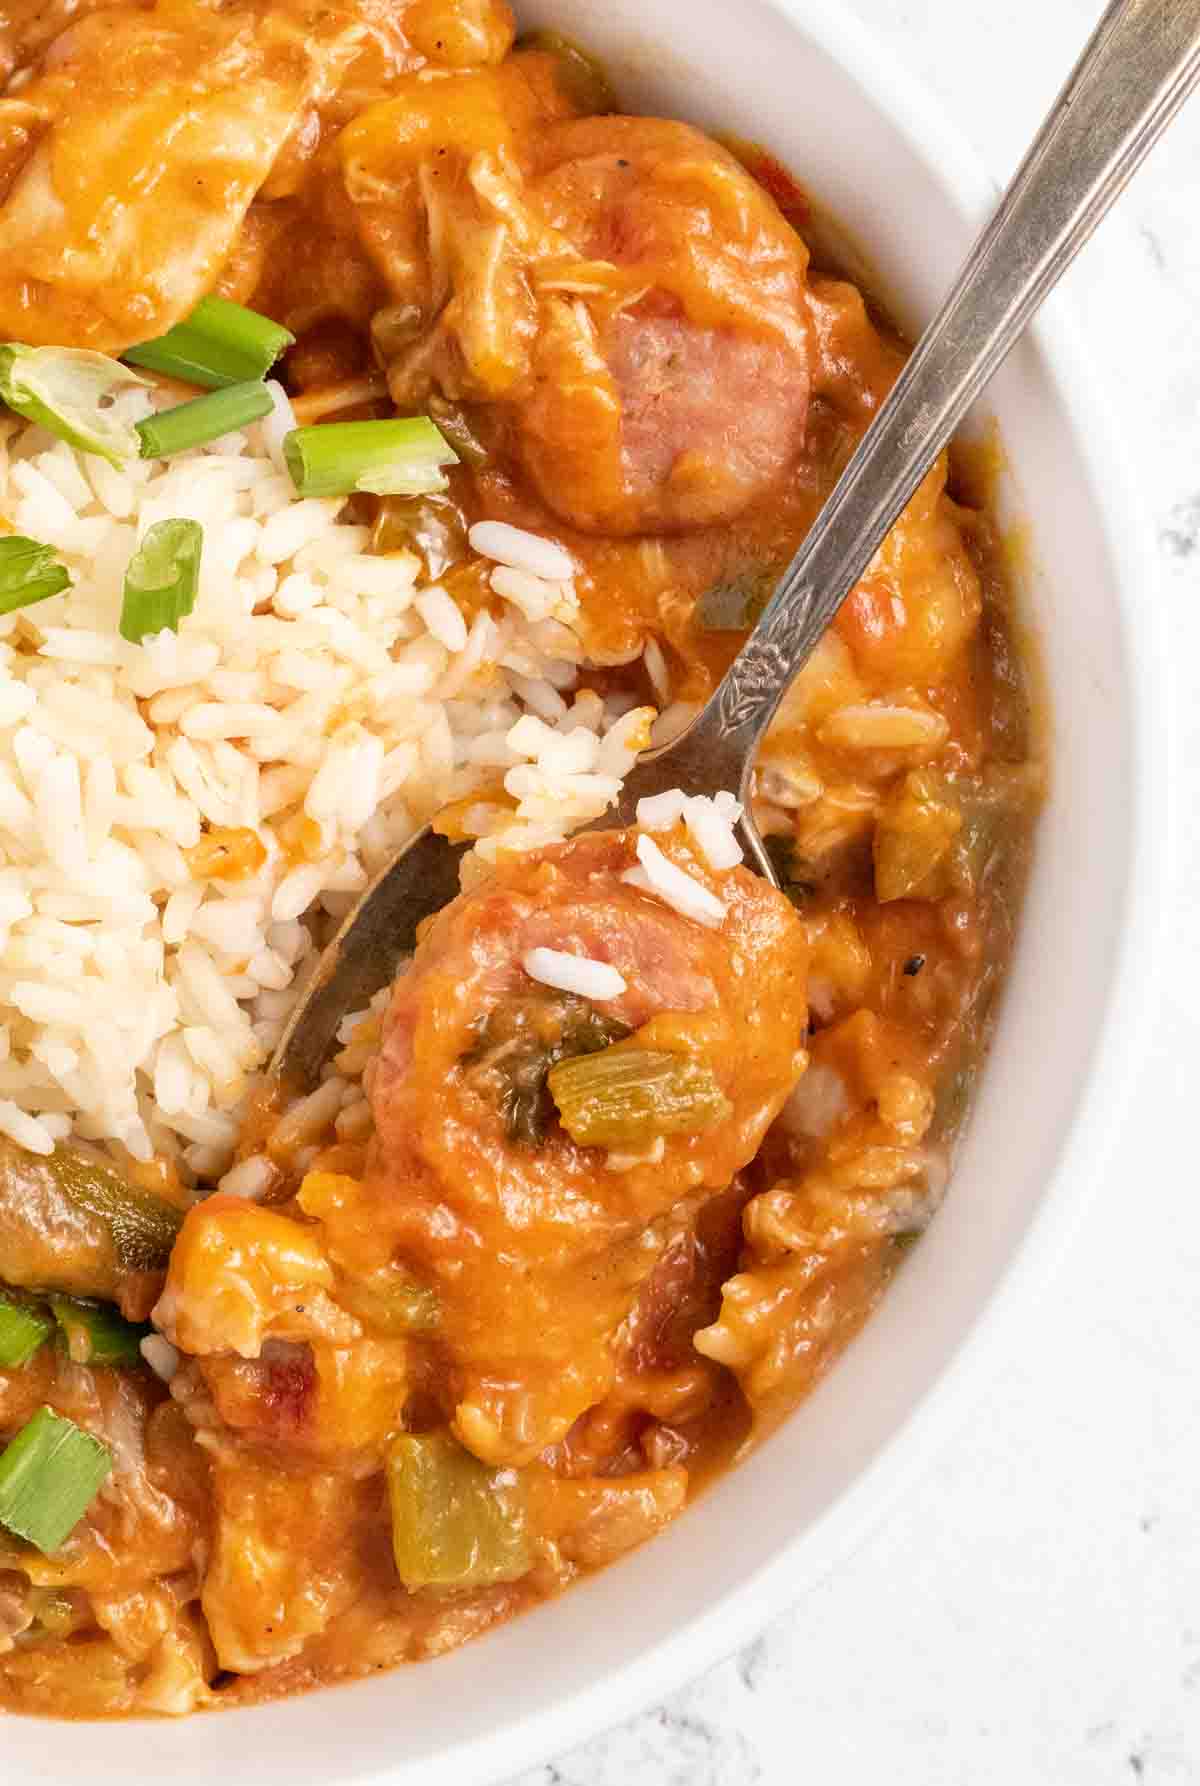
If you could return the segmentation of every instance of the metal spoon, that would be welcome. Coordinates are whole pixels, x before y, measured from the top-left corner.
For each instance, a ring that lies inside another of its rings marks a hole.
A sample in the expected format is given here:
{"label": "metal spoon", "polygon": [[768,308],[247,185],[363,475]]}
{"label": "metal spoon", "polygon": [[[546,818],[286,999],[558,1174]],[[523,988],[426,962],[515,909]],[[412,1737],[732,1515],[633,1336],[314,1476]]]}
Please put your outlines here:
{"label": "metal spoon", "polygon": [[[780,701],[934,460],[1042,302],[1200,78],[1200,0],[1113,0],[934,321],[925,333],[731,667],[692,725],[670,745],[642,757],[626,780],[619,804],[599,824],[631,824],[638,799],[677,785],[698,792],[738,790],[746,812],[740,827],[749,859],[764,876],[776,880],[748,807],[754,753]],[[315,1080],[343,1014],[360,1007],[391,978],[400,959],[413,950],[417,923],[455,897],[463,846],[450,845],[425,826],[368,889],[329,945],[276,1050],[271,1070],[302,1087]]]}

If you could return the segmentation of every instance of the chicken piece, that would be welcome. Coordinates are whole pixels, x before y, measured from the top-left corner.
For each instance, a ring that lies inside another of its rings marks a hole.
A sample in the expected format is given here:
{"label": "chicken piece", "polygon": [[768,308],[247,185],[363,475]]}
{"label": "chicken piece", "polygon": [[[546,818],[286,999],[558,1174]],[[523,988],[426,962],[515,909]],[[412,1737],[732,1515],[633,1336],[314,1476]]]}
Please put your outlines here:
{"label": "chicken piece", "polygon": [[298,123],[333,90],[364,41],[367,27],[351,12],[299,6],[292,11],[168,4],[151,13],[105,9],[82,18],[53,42],[33,79],[9,102],[9,128],[0,132],[0,335],[34,344],[66,343],[114,352],[159,334],[180,319],[212,285],[253,199]]}
{"label": "chicken piece", "polygon": [[320,1338],[345,1345],[360,1335],[359,1323],[330,1300],[334,1274],[320,1247],[316,1230],[234,1196],[217,1194],[194,1206],[187,1216],[172,1255],[165,1288],[152,1314],[155,1322],[171,1341],[195,1356],[233,1352],[247,1359],[257,1359],[266,1341]]}
{"label": "chicken piece", "polygon": [[803,445],[810,382],[804,246],[771,200],[730,154],[687,125],[626,117],[574,118],[552,54],[528,51],[496,69],[476,70],[433,85],[410,77],[387,102],[359,117],[339,138],[338,154],[364,245],[407,319],[408,340],[389,355],[389,385],[399,407],[417,408],[435,387],[452,400],[508,405],[519,454],[546,505],[578,528],[612,534],[679,531],[730,520],[781,479]]}
{"label": "chicken piece", "polygon": [[222,1355],[199,1360],[197,1369],[221,1421],[245,1440],[336,1460],[376,1454],[399,1429],[408,1386],[406,1345],[401,1340],[363,1339],[347,1347],[268,1340],[258,1360]]}
{"label": "chicken piece", "polygon": [[571,1477],[624,1475],[649,1461],[656,1464],[685,1462],[700,1441],[715,1403],[729,1397],[729,1373],[694,1350],[693,1333],[712,1322],[720,1310],[722,1284],[737,1268],[741,1239],[741,1217],[749,1192],[741,1174],[725,1191],[680,1204],[672,1213],[666,1241],[654,1267],[642,1283],[614,1341],[616,1377],[606,1398],[582,1414],[560,1445],[546,1450],[541,1460],[557,1473]]}
{"label": "chicken piece", "polygon": [[[613,1337],[673,1230],[667,1215],[679,1200],[724,1188],[752,1155],[803,1065],[805,945],[801,926],[782,895],[741,868],[713,875],[700,868],[680,836],[663,839],[664,847],[727,903],[721,929],[709,930],[620,879],[634,859],[634,833],[590,834],[520,861],[439,914],[394,993],[370,1087],[376,1130],[358,1225],[339,1229],[342,1269],[371,1276],[390,1263],[431,1287],[438,1297],[437,1343],[452,1369],[454,1431],[485,1463],[520,1464],[563,1436],[579,1414],[606,1394],[614,1375]],[[576,1047],[603,1045],[596,1024],[639,1028],[638,1043],[705,1061],[723,1093],[722,1115],[696,1131],[661,1134],[639,1160],[578,1144],[537,1109],[547,1064]],[[528,950],[543,945],[614,964],[627,983],[623,995],[580,1013],[530,981],[520,965]]]}
{"label": "chicken piece", "polygon": [[0,1660],[0,1684],[6,1711],[61,1718],[66,1707],[75,1718],[110,1718],[140,1714],[181,1716],[215,1703],[208,1685],[216,1671],[212,1648],[195,1607],[185,1607],[147,1657],[131,1657],[107,1633],[82,1633],[66,1642],[58,1639],[21,1646]]}
{"label": "chicken piece", "polygon": [[723,1284],[719,1318],[693,1336],[696,1350],[734,1372],[750,1407],[758,1434],[773,1427],[809,1390],[872,1311],[898,1258],[897,1241],[920,1231],[935,1213],[949,1172],[942,1151],[880,1142],[878,1116],[847,1121],[827,1145],[823,1163],[794,1181],[782,1179],[750,1201],[743,1219],[745,1243],[739,1271]]}
{"label": "chicken piece", "polygon": [[[6,0],[0,11],[0,82],[6,83],[16,71],[26,67],[42,54],[73,22],[109,4],[109,0]],[[149,10],[154,0],[145,0],[139,10]]]}
{"label": "chicken piece", "polygon": [[683,1509],[687,1492],[687,1471],[679,1466],[610,1478],[563,1479],[541,1471],[529,1471],[528,1492],[531,1522],[544,1544],[552,1545],[563,1563],[584,1568],[600,1568],[654,1536]]}
{"label": "chicken piece", "polygon": [[294,1656],[354,1599],[361,1586],[355,1560],[358,1531],[371,1504],[379,1499],[378,1481],[359,1485],[342,1475],[313,1472],[291,1474],[275,1464],[257,1461],[237,1449],[219,1449],[213,1459],[213,1474],[216,1526],[213,1550],[202,1592],[203,1608],[221,1667],[250,1674]]}
{"label": "chicken piece", "polygon": [[468,70],[434,83],[412,76],[395,83],[389,100],[366,111],[343,132],[336,145],[341,172],[364,248],[405,316],[407,343],[388,356],[391,391],[399,406],[419,406],[435,384],[449,396],[491,403],[529,385],[538,317],[529,268],[540,257],[569,253],[569,244],[545,231],[526,203],[521,168],[531,142],[570,110],[554,79],[555,58],[537,52],[513,56],[501,66]]}
{"label": "chicken piece", "polygon": [[432,65],[454,69],[500,63],[511,48],[515,32],[514,16],[506,0],[409,0],[402,13],[403,29],[414,54]]}
{"label": "chicken piece", "polygon": [[[389,108],[397,93],[414,95],[419,108],[457,89],[453,79],[428,80],[430,68],[448,77],[455,71],[484,72],[503,62],[510,49],[516,26],[506,0],[353,0],[367,35],[337,89],[297,125],[258,201],[252,207],[218,282],[219,292],[273,317],[300,336],[333,318],[346,323],[358,335],[365,335],[373,315],[388,305],[388,290],[360,233],[357,209],[347,203],[340,146],[326,153],[328,139],[366,113],[385,123],[395,115]],[[419,268],[411,282],[399,275],[404,304],[412,308],[425,273]],[[382,197],[377,187],[369,197],[372,203]]]}

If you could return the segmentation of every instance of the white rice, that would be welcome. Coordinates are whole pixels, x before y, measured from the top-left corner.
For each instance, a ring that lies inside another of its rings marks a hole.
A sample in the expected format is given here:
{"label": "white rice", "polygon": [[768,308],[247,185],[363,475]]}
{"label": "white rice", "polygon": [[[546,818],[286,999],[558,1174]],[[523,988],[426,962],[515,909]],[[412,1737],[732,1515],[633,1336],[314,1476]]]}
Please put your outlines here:
{"label": "white rice", "polygon": [[147,1336],[141,1340],[139,1349],[147,1364],[162,1381],[169,1383],[175,1375],[180,1363],[180,1354],[176,1347],[161,1334],[156,1333]]}
{"label": "white rice", "polygon": [[482,556],[553,583],[569,581],[574,575],[576,567],[569,553],[558,543],[503,522],[483,521],[475,524],[469,531],[469,544]]}
{"label": "white rice", "polygon": [[640,866],[626,871],[621,877],[623,881],[653,894],[682,915],[696,920],[711,928],[719,928],[728,912],[725,904],[707,888],[668,859],[649,835],[641,834],[636,842]]}
{"label": "white rice", "polygon": [[218,1188],[223,1193],[254,1200],[262,1196],[278,1181],[279,1173],[269,1158],[262,1154],[249,1156],[237,1163],[220,1180]]}
{"label": "white rice", "polygon": [[619,997],[627,990],[627,982],[617,969],[610,964],[546,947],[537,947],[528,951],[523,958],[522,966],[529,977],[541,983],[591,1000],[602,1001]]}
{"label": "white rice", "polygon": [[733,868],[744,859],[733,828],[741,816],[741,806],[728,794],[719,794],[713,798],[695,795],[685,801],[682,814],[685,827],[711,869],[721,871]]}
{"label": "white rice", "polygon": [[438,586],[433,586],[416,598],[416,608],[432,636],[453,653],[465,650],[468,638],[467,627],[460,610],[447,591]]}
{"label": "white rice", "polygon": [[[509,852],[552,844],[608,807],[659,717],[655,709],[576,690],[587,653],[579,633],[574,561],[560,544],[500,523],[478,523],[469,543],[491,566],[497,602],[470,622],[442,585],[424,586],[412,554],[371,555],[367,528],[340,520],[338,500],[297,499],[283,468],[282,441],[293,420],[283,389],[273,386],[274,410],[253,428],[167,462],[134,462],[116,469],[31,427],[0,429],[0,524],[59,548],[74,581],[70,592],[0,619],[0,1132],[41,1153],[69,1134],[173,1159],[185,1177],[221,1178],[241,1195],[259,1195],[260,1170],[231,1163],[245,1087],[273,1048],[332,921],[419,824],[451,802],[475,843],[467,878]],[[118,633],[124,571],[138,539],[155,520],[189,516],[205,528],[199,599],[181,627],[131,646]],[[225,881],[204,873],[203,851],[212,828],[251,834],[264,860],[253,872]],[[125,419],[137,421],[153,401],[144,389],[117,398]],[[336,1119],[353,1133],[360,1104],[347,1103]],[[323,1104],[300,1128],[333,1115]]]}
{"label": "white rice", "polygon": [[297,427],[296,418],[289,398],[281,385],[276,380],[268,380],[265,387],[273,399],[273,411],[260,422],[261,442],[277,471],[283,472],[285,468],[283,442],[287,434]]}
{"label": "white rice", "polygon": [[682,819],[688,796],[683,789],[668,789],[661,794],[642,798],[636,806],[636,822],[643,830],[655,832],[669,831]]}
{"label": "white rice", "polygon": [[636,809],[636,821],[644,831],[663,832],[673,829],[681,820],[711,869],[721,871],[734,867],[743,860],[743,853],[733,830],[742,815],[742,808],[732,794],[723,791],[712,797],[687,795],[683,789],[669,789],[660,794],[640,799]]}

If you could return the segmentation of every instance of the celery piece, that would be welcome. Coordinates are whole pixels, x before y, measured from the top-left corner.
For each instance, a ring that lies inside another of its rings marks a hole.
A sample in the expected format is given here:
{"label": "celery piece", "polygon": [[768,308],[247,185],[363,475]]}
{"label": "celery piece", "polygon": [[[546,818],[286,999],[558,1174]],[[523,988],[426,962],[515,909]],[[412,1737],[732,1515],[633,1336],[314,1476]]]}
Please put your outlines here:
{"label": "celery piece", "polygon": [[688,1054],[640,1048],[631,1042],[562,1062],[551,1069],[547,1080],[563,1127],[578,1144],[612,1147],[637,1146],[669,1134],[701,1132],[727,1117],[733,1108],[721,1089],[710,1066]]}
{"label": "celery piece", "polygon": [[520,1480],[515,1471],[491,1470],[446,1434],[403,1435],[392,1441],[386,1462],[393,1531],[393,1548],[398,1574],[406,1588],[471,1588],[515,1580],[527,1573],[532,1561]]}
{"label": "celery piece", "polygon": [[934,900],[944,897],[953,889],[955,877],[952,851],[964,820],[945,779],[922,772],[913,772],[885,799],[879,811],[873,841],[873,855],[876,896],[881,904],[901,899]]}
{"label": "celery piece", "polygon": [[421,1284],[397,1267],[386,1266],[365,1276],[347,1274],[339,1280],[337,1299],[341,1305],[374,1332],[394,1336],[436,1330],[442,1313],[435,1290]]}

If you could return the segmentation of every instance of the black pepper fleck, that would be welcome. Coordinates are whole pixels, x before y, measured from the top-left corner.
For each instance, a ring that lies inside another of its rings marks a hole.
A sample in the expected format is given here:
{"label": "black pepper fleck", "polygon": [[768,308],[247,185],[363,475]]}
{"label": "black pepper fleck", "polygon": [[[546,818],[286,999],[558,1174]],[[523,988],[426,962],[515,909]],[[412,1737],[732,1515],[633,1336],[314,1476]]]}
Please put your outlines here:
{"label": "black pepper fleck", "polygon": [[905,962],[903,971],[906,976],[913,977],[920,973],[926,963],[926,957],[921,954],[915,954]]}

